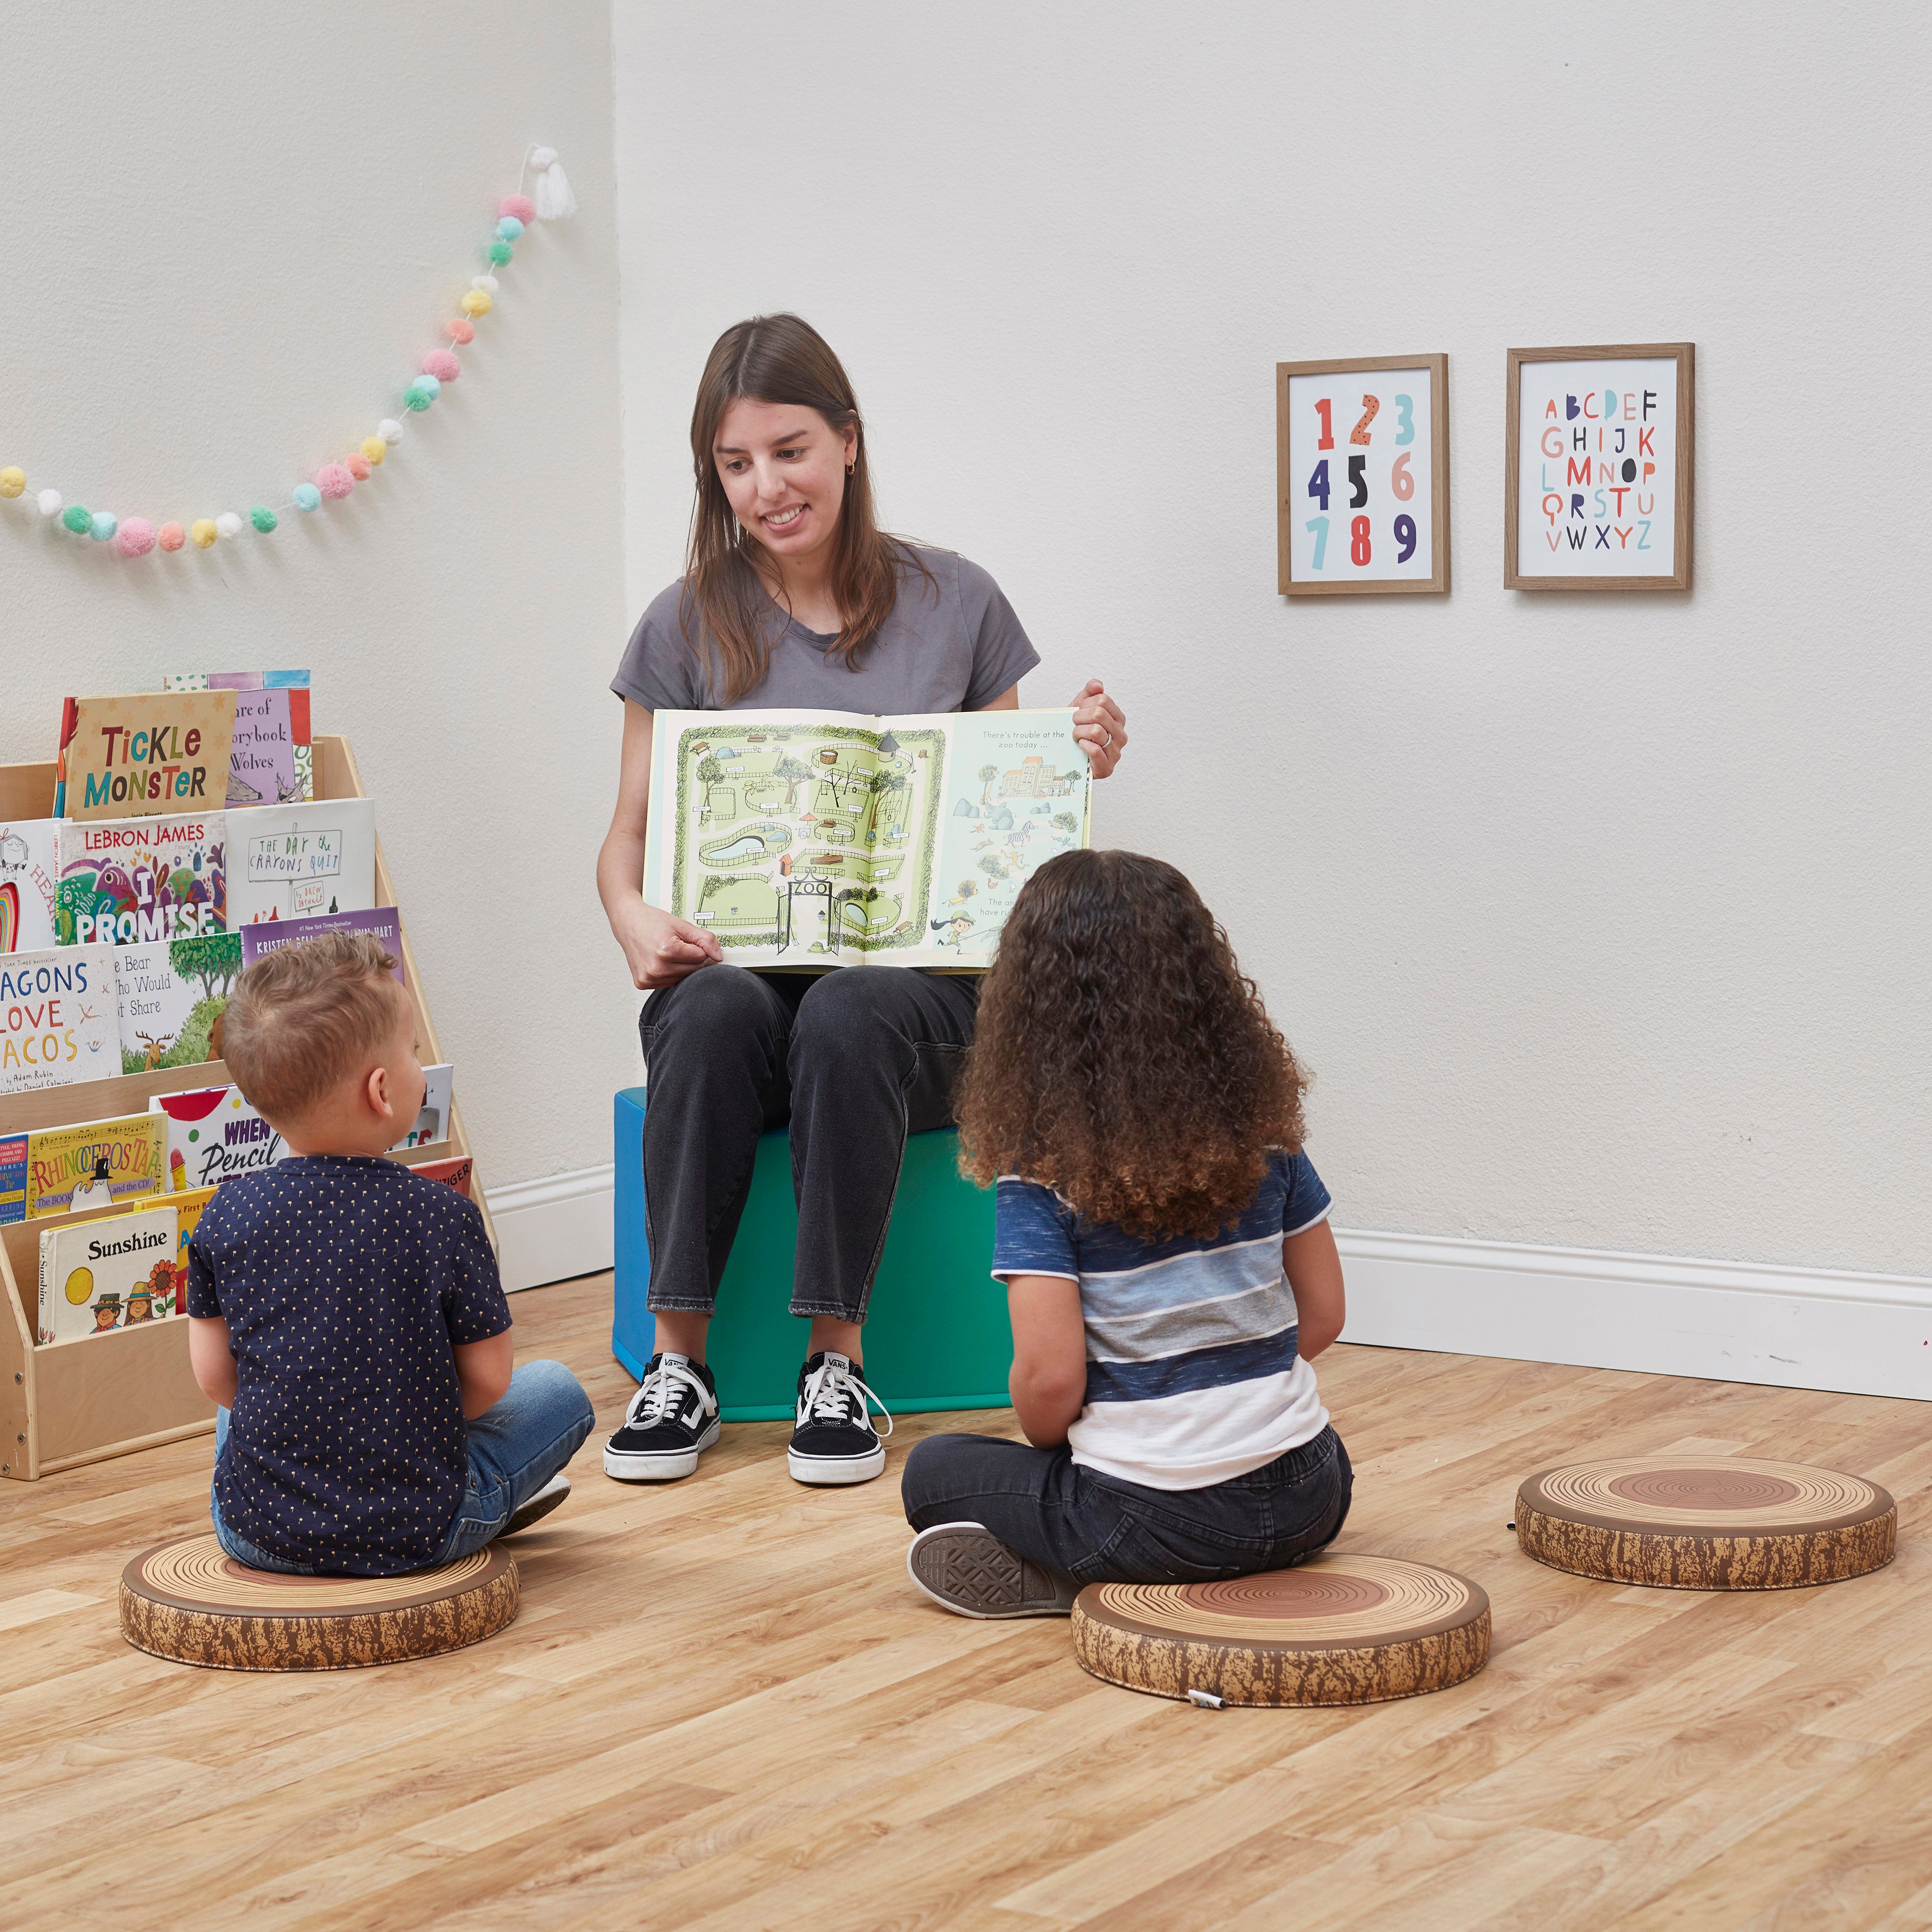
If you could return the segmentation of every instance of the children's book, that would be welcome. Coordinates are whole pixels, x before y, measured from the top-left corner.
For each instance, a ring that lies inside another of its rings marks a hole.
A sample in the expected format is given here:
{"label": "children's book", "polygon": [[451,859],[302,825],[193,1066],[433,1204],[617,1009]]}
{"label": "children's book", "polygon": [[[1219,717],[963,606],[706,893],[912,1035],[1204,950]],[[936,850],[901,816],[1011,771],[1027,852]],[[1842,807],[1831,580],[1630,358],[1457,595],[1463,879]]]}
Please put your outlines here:
{"label": "children's book", "polygon": [[151,1113],[45,1128],[0,1138],[0,1224],[134,1203],[166,1191],[165,1122]]}
{"label": "children's book", "polygon": [[374,934],[397,962],[392,976],[405,984],[398,909],[388,906],[359,912],[330,914],[243,926],[238,933],[244,968],[273,952],[332,931],[365,932]]}
{"label": "children's book", "polygon": [[116,967],[111,948],[90,945],[0,956],[0,1094],[20,1092],[108,1077],[122,1071],[115,1018]]}
{"label": "children's book", "polygon": [[113,956],[118,991],[118,1071],[133,1074],[221,1059],[220,1022],[232,985],[244,964],[241,938],[231,933],[215,932],[118,949]]}
{"label": "children's book", "polygon": [[305,801],[313,797],[310,674],[308,670],[170,674],[163,679],[164,692],[230,689],[238,694],[226,802],[236,806]]}
{"label": "children's book", "polygon": [[124,818],[220,810],[225,802],[236,704],[232,691],[68,698],[63,706],[53,816],[72,820]]}
{"label": "children's book", "polygon": [[226,916],[231,930],[253,923],[374,908],[374,803],[368,799],[333,799],[296,806],[267,806],[228,814],[229,869]]}
{"label": "children's book", "polygon": [[265,688],[310,688],[310,672],[306,669],[166,674],[162,688],[168,692],[226,689],[238,692],[257,692]]}
{"label": "children's book", "polygon": [[471,1178],[472,1163],[467,1157],[457,1157],[416,1165],[409,1170],[416,1175],[445,1183],[466,1198],[471,1198]]}
{"label": "children's book", "polygon": [[37,1340],[44,1345],[147,1324],[186,1312],[187,1247],[190,1233],[214,1190],[205,1190],[151,1208],[44,1230],[40,1238]]}
{"label": "children's book", "polygon": [[56,940],[61,945],[109,943],[126,945],[222,932],[226,928],[226,814],[218,809],[206,815],[62,824],[58,842],[59,874],[54,896]]}
{"label": "children's book", "polygon": [[38,950],[58,944],[55,925],[55,892],[58,875],[59,820],[50,819],[0,822],[0,954]]}
{"label": "children's book", "polygon": [[729,957],[742,965],[813,969],[869,962],[950,968],[986,967],[1020,886],[1045,859],[1088,842],[1090,776],[1069,710],[968,712],[890,718],[814,712],[658,712],[654,740],[644,890],[646,900],[712,931]]}
{"label": "children's book", "polygon": [[[248,1102],[238,1086],[230,1085],[153,1096],[148,1102],[152,1116],[164,1122],[167,1186],[178,1193],[212,1186],[238,1174],[264,1170],[289,1156],[281,1135]],[[452,1068],[442,1065],[424,1069],[427,1091],[424,1107],[391,1150],[398,1153],[448,1138]]]}

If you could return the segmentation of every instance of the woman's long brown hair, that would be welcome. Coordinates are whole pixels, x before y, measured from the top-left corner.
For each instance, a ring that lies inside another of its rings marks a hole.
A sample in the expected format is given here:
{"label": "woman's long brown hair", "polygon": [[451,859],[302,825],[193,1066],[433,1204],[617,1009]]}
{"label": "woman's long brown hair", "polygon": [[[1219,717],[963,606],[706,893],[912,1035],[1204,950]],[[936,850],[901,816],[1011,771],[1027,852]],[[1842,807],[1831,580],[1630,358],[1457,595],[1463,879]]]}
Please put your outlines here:
{"label": "woman's long brown hair", "polygon": [[1073,850],[1045,863],[1019,892],[981,992],[976,1031],[954,1094],[965,1173],[984,1184],[1013,1172],[1052,1186],[1084,1215],[1149,1240],[1216,1234],[1254,1199],[1271,1148],[1299,1150],[1306,1076],[1236,962],[1226,935],[1184,874],[1160,860],[1127,852]]}
{"label": "woman's long brown hair", "polygon": [[812,408],[837,433],[852,427],[857,437],[840,510],[830,584],[842,622],[835,652],[856,672],[862,648],[877,633],[895,606],[902,576],[915,569],[937,592],[933,578],[914,550],[878,528],[862,421],[851,385],[836,356],[816,331],[796,315],[782,314],[749,319],[728,328],[712,347],[700,379],[690,429],[696,491],[680,618],[687,645],[700,659],[707,645],[722,675],[724,705],[733,704],[764,679],[776,634],[774,606],[756,568],[760,544],[737,523],[718,472],[714,450],[723,415],[740,399]]}

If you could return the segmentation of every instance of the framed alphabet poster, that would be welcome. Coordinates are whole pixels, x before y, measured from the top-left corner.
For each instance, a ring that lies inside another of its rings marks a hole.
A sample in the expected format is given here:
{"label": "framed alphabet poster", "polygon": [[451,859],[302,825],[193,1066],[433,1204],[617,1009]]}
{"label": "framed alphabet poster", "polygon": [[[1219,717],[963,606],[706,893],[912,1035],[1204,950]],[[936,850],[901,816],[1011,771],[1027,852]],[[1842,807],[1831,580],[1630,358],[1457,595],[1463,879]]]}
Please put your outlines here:
{"label": "framed alphabet poster", "polygon": [[1688,590],[1690,585],[1693,493],[1694,344],[1680,344],[1508,350],[1504,585],[1515,590]]}
{"label": "framed alphabet poster", "polygon": [[1447,356],[1435,354],[1277,364],[1278,590],[1287,596],[1446,591],[1449,589]]}

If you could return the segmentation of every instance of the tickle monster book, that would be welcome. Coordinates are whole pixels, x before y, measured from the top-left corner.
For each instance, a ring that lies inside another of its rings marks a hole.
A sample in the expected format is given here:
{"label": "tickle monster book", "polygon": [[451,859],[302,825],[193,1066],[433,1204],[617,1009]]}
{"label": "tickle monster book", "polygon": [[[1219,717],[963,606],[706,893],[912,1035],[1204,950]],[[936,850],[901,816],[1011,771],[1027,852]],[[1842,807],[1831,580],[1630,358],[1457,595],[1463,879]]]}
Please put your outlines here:
{"label": "tickle monster book", "polygon": [[140,1114],[0,1136],[0,1225],[127,1203],[165,1192],[166,1142],[163,1120],[153,1114]]}
{"label": "tickle monster book", "polygon": [[104,1334],[186,1312],[187,1246],[193,1229],[214,1190],[172,1198],[166,1205],[42,1231],[39,1246],[38,1341],[43,1345]]}
{"label": "tickle monster book", "polygon": [[40,950],[58,944],[54,916],[59,820],[51,819],[0,822],[0,955]]}
{"label": "tickle monster book", "polygon": [[223,932],[226,927],[226,814],[218,810],[203,816],[62,824],[58,844],[59,874],[54,898],[56,940],[60,945],[108,943],[127,945]]}
{"label": "tickle monster book", "polygon": [[122,1070],[118,1045],[115,1010],[116,968],[111,949],[93,945],[0,956],[0,1094],[16,1093],[108,1077]]}
{"label": "tickle monster book", "polygon": [[232,691],[68,698],[63,706],[53,816],[74,820],[137,818],[220,809],[226,800],[236,699]]}
{"label": "tickle monster book", "polygon": [[644,884],[646,900],[712,931],[728,957],[742,965],[808,970],[868,962],[976,970],[986,966],[1020,885],[1045,859],[1088,842],[1090,778],[1070,710],[1006,711],[885,718],[831,712],[735,710],[727,712],[659,712],[654,740]]}

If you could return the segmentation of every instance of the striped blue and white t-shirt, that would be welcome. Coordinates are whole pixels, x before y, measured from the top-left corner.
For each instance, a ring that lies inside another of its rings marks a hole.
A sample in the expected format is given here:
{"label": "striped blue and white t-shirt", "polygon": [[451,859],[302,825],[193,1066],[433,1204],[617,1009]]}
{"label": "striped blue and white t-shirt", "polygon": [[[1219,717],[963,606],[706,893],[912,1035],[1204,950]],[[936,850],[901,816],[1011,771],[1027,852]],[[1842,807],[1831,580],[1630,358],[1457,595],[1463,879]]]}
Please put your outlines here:
{"label": "striped blue and white t-shirt", "polygon": [[1273,1153],[1257,1196],[1235,1224],[1210,1240],[1185,1236],[1156,1244],[1086,1217],[1047,1187],[1012,1176],[998,1182],[994,1276],[1038,1275],[1074,1280],[1079,1286],[1088,1358],[1086,1401],[1068,1436],[1075,1462],[1150,1488],[1180,1491],[1221,1482],[1259,1468],[1314,1437],[1328,1424],[1312,1368],[1297,1352],[1297,1305],[1283,1270],[1282,1239],[1318,1224],[1329,1213],[1331,1198],[1305,1154]]}

